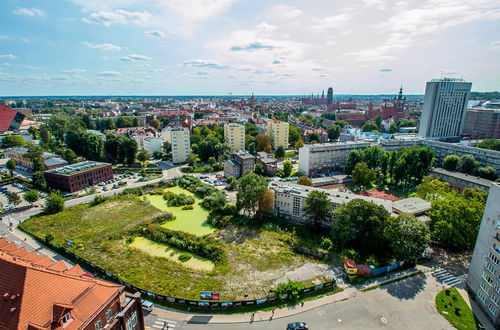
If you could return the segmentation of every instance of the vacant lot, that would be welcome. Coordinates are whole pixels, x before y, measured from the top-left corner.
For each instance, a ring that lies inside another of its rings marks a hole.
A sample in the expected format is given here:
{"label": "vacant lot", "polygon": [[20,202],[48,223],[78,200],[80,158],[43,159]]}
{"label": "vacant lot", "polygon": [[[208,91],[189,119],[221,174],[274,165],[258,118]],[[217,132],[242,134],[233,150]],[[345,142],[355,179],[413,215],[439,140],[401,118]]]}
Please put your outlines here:
{"label": "vacant lot", "polygon": [[[183,251],[147,241],[140,237],[131,236],[128,231],[137,225],[154,218],[162,213],[159,209],[135,196],[118,196],[97,206],[81,205],[69,208],[58,214],[46,216],[33,217],[22,224],[22,228],[43,239],[48,235],[53,235],[52,245],[64,246],[66,238],[76,244],[69,250],[139,288],[166,295],[188,298],[198,298],[199,291],[220,291],[222,299],[258,298],[267,296],[270,289],[274,288],[277,279],[282,278],[287,271],[303,266],[307,262],[317,262],[309,258],[296,254],[289,243],[294,240],[294,234],[232,226],[226,229],[216,231],[209,235],[220,242],[227,255],[227,262],[209,268],[211,262],[191,254],[192,258],[185,264],[179,261],[178,257]],[[178,217],[177,221],[191,221],[190,216],[185,219]],[[203,263],[207,268],[195,268]],[[198,226],[204,222],[197,219]],[[178,212],[193,212],[179,210]]]}

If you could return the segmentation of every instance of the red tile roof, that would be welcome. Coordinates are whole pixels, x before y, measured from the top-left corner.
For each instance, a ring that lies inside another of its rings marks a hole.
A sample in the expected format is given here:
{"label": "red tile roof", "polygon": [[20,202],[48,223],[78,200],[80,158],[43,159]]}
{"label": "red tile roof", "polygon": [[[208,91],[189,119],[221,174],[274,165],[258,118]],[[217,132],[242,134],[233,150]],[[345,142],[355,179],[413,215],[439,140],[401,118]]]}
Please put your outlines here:
{"label": "red tile roof", "polygon": [[7,131],[9,128],[17,112],[9,107],[2,105],[0,105],[0,131]]}
{"label": "red tile roof", "polygon": [[[54,263],[46,257],[40,257],[34,252],[29,253],[24,247],[19,249],[13,244],[0,237],[0,297],[0,330],[27,329],[62,329],[59,323],[62,317],[66,312],[70,311],[72,319],[63,329],[79,329],[88,326],[87,322],[92,320],[98,312],[123,293],[123,287],[85,276],[83,271],[79,266],[75,266],[68,270],[63,261]],[[10,250],[5,250],[6,246]]]}

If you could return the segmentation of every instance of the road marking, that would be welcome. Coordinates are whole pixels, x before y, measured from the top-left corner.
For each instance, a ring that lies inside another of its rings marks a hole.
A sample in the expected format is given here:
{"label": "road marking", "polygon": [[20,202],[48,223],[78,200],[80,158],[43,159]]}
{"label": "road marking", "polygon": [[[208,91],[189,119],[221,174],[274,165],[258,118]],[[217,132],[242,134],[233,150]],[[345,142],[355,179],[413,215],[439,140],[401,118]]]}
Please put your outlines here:
{"label": "road marking", "polygon": [[157,318],[152,327],[154,328],[167,330],[167,326],[168,328],[169,329],[174,329],[177,323],[177,321],[169,320],[167,319]]}

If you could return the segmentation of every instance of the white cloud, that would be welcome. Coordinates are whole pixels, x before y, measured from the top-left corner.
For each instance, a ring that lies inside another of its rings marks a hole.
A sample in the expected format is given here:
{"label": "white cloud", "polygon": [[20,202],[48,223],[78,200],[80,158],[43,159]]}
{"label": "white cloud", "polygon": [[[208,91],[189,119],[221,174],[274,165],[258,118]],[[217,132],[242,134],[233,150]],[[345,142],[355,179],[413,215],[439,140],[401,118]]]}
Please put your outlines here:
{"label": "white cloud", "polygon": [[21,40],[21,42],[26,43],[30,43],[31,41],[31,40],[27,38],[23,38],[19,40]]}
{"label": "white cloud", "polygon": [[366,7],[373,7],[381,10],[385,8],[385,0],[363,0],[363,4],[364,3]]}
{"label": "white cloud", "polygon": [[302,15],[302,11],[296,8],[290,6],[284,5],[276,5],[272,7],[271,7],[269,11],[269,16],[271,17],[289,19],[295,18],[301,15]]}
{"label": "white cloud", "polygon": [[159,38],[163,38],[165,36],[165,32],[158,30],[151,30],[153,31],[149,31],[143,32],[147,35],[151,37]]}
{"label": "white cloud", "polygon": [[125,56],[120,59],[122,61],[142,61],[151,60],[151,57],[144,56],[144,55],[135,54],[132,54]]}
{"label": "white cloud", "polygon": [[202,68],[221,69],[229,69],[230,67],[231,66],[221,64],[217,61],[210,59],[206,60],[198,59],[192,59],[190,60],[186,60],[181,63],[182,65],[192,67]]}
{"label": "white cloud", "polygon": [[147,11],[141,12],[132,12],[118,9],[113,11],[100,11],[92,13],[89,16],[82,19],[85,23],[92,24],[97,24],[102,25],[108,27],[115,24],[127,25],[128,24],[135,24],[139,25],[144,23],[151,18],[151,14]]}
{"label": "white cloud", "polygon": [[120,72],[114,71],[103,71],[96,73],[101,76],[117,76],[121,74]]}
{"label": "white cloud", "polygon": [[11,37],[3,35],[0,35],[0,41],[7,40],[11,38]]}
{"label": "white cloud", "polygon": [[220,14],[234,4],[238,0],[165,0],[167,6],[172,10],[183,17],[186,21],[194,23],[207,20]]}
{"label": "white cloud", "polygon": [[118,51],[122,50],[122,47],[109,43],[97,44],[93,44],[89,42],[83,42],[82,44],[88,47],[105,51]]}
{"label": "white cloud", "polygon": [[17,58],[17,56],[10,54],[3,54],[5,55],[0,55],[0,59],[11,60],[13,60]]}
{"label": "white cloud", "polygon": [[258,25],[257,24],[257,29],[262,31],[271,32],[275,30],[277,26],[269,24],[265,22],[263,22]]}
{"label": "white cloud", "polygon": [[309,27],[309,31],[316,33],[322,33],[329,30],[334,29],[347,29],[348,25],[353,18],[350,13],[345,12],[334,16],[330,16],[321,18],[313,18],[312,23]]}
{"label": "white cloud", "polygon": [[44,16],[46,15],[44,10],[37,8],[19,8],[13,11],[14,14],[19,15],[31,17],[37,17]]}
{"label": "white cloud", "polygon": [[499,49],[500,49],[500,40],[495,41],[491,42],[491,44],[490,44],[492,48]]}
{"label": "white cloud", "polygon": [[86,70],[82,69],[74,68],[76,69],[66,69],[61,71],[62,73],[73,74],[78,74],[86,72]]}

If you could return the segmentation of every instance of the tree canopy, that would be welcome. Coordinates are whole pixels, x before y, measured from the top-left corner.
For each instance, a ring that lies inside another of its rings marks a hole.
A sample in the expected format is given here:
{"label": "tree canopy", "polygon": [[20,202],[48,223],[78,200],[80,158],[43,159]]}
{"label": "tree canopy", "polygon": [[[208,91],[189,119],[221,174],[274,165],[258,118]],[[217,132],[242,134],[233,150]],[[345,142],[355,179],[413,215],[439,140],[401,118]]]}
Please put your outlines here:
{"label": "tree canopy", "polygon": [[238,180],[237,187],[237,204],[236,202],[237,209],[242,210],[246,213],[255,214],[257,207],[258,202],[261,197],[263,193],[267,188],[267,182],[265,178],[261,176],[251,172],[245,175]]}
{"label": "tree canopy", "polygon": [[332,218],[333,205],[329,198],[327,193],[319,190],[315,190],[310,192],[305,200],[303,210],[304,213],[314,226],[318,226],[322,223],[330,223]]}

